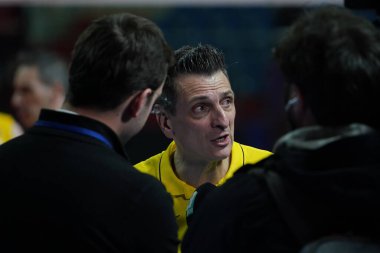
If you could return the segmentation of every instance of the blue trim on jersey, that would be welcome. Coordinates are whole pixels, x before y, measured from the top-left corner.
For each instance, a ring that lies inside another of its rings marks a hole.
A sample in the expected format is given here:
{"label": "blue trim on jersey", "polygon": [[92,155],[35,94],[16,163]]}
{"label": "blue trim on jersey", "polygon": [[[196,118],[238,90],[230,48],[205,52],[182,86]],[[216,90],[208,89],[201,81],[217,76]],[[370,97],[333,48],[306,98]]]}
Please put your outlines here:
{"label": "blue trim on jersey", "polygon": [[51,128],[53,128],[66,131],[80,134],[93,137],[94,138],[102,142],[112,149],[114,147],[113,146],[109,140],[101,134],[95,131],[89,129],[76,126],[72,125],[70,125],[54,122],[42,120],[38,120],[35,124],[35,126],[41,126]]}

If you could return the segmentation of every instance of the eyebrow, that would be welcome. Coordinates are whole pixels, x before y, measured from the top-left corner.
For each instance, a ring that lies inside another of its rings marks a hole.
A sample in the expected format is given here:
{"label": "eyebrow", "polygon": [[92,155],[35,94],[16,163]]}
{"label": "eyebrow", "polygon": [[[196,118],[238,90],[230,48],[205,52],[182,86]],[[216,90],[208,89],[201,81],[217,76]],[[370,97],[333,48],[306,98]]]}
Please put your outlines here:
{"label": "eyebrow", "polygon": [[222,94],[223,97],[230,96],[234,96],[234,92],[231,90],[224,92]]}
{"label": "eyebrow", "polygon": [[[207,100],[210,98],[207,96],[200,95],[200,96],[193,97],[189,102],[192,103],[198,101]],[[233,96],[234,98],[234,92],[231,90],[229,90],[221,93],[221,97]]]}

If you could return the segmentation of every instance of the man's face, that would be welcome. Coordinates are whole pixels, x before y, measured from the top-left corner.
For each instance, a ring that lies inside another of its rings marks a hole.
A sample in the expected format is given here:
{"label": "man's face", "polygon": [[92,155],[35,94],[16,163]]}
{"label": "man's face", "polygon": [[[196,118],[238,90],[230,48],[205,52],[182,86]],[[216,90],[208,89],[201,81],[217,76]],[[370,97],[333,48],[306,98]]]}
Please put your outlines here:
{"label": "man's face", "polygon": [[51,88],[44,84],[40,79],[38,69],[34,66],[30,66],[22,65],[16,70],[13,81],[13,87],[14,91],[11,100],[11,104],[15,112],[17,117],[21,124],[24,128],[28,128],[32,126],[38,118],[41,108],[44,107],[49,108],[52,98],[52,92]]}
{"label": "man's face", "polygon": [[[147,120],[152,110],[153,105],[159,96],[161,95],[164,83],[164,81],[156,90],[152,91],[149,89],[151,92],[151,94],[143,96],[145,101],[139,113],[134,122],[133,127],[128,127],[124,128],[119,137],[120,137],[123,143],[127,143],[131,137],[132,137],[141,131],[141,130],[146,123]],[[144,93],[145,95],[146,90],[142,91],[139,91]],[[140,99],[142,99],[142,94],[141,97]]]}
{"label": "man's face", "polygon": [[169,123],[172,129],[172,135],[177,145],[177,149],[181,152],[183,157],[187,157],[191,159],[206,162],[222,160],[226,158],[230,155],[234,136],[234,121],[236,112],[234,102],[234,95],[229,80],[221,70],[209,76],[194,74],[181,75],[175,79],[179,87],[177,91],[178,96],[175,115],[169,115]]}
{"label": "man's face", "polygon": [[147,101],[143,115],[140,117],[142,122],[140,130],[141,129],[142,129],[148,119],[149,115],[151,114],[152,110],[154,104],[158,98],[162,93],[164,82],[155,90],[154,90],[150,97]]}

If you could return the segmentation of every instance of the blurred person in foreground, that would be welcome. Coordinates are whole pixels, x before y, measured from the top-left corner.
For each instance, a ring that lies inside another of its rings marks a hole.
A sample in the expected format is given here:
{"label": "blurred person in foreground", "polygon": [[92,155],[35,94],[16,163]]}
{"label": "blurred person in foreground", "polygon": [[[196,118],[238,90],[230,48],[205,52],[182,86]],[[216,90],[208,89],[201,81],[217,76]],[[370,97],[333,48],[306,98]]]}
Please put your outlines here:
{"label": "blurred person in foreground", "polygon": [[47,50],[37,49],[31,49],[19,52],[15,58],[11,65],[12,81],[11,80],[13,91],[11,101],[11,106],[14,111],[16,118],[24,129],[30,128],[37,120],[42,108],[53,109],[57,109],[61,108],[64,102],[68,84],[68,74],[67,63],[61,57],[54,53]]}
{"label": "blurred person in foreground", "polygon": [[135,15],[125,13],[106,16],[91,23],[79,37],[73,51],[69,73],[70,81],[67,100],[63,110],[51,110],[43,109],[37,122],[22,136],[14,139],[0,146],[0,197],[2,202],[0,212],[0,252],[21,252],[34,250],[40,252],[176,252],[178,244],[177,235],[177,227],[174,216],[172,199],[161,183],[152,177],[138,171],[129,163],[123,148],[125,143],[141,129],[145,123],[156,99],[161,94],[168,68],[173,62],[173,53],[166,42],[160,29],[151,21]]}
{"label": "blurred person in foreground", "polygon": [[237,169],[246,164],[255,163],[271,154],[271,152],[240,144],[234,141],[235,100],[235,95],[231,87],[226,68],[223,53],[210,45],[200,45],[196,46],[185,46],[175,51],[176,64],[169,71],[162,95],[155,106],[157,122],[166,137],[173,140],[166,150],[134,166],[141,171],[152,175],[161,181],[173,198],[176,218],[179,229],[179,239],[182,239],[187,227],[187,215],[190,217],[186,210],[191,196],[197,188],[205,184],[218,186],[222,184],[235,173]]}
{"label": "blurred person in foreground", "polygon": [[[281,137],[274,147],[274,155],[253,166],[246,166],[237,172],[227,183],[207,195],[200,207],[195,213],[182,245],[182,252],[272,252],[298,252],[303,244],[323,237],[337,234],[355,236],[378,240],[380,235],[380,203],[377,199],[380,195],[380,145],[379,124],[380,107],[379,103],[380,91],[380,33],[369,21],[354,15],[347,10],[333,7],[326,7],[303,14],[288,30],[275,49],[274,54],[287,82],[289,101],[287,107],[290,121],[296,129]],[[281,191],[273,191],[273,186],[269,182],[274,183]],[[273,192],[280,193],[281,197],[275,196]],[[275,181],[268,177],[276,175]],[[285,202],[276,201],[282,198]]]}

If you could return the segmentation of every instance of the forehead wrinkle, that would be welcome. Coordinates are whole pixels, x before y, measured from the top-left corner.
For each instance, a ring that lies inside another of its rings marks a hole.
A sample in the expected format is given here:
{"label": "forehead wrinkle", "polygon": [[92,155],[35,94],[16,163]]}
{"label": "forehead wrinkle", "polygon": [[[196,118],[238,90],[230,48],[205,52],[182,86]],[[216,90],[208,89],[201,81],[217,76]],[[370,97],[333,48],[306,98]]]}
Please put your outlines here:
{"label": "forehead wrinkle", "polygon": [[215,91],[223,90],[217,93],[218,97],[223,96],[227,94],[233,94],[229,80],[228,80],[223,73],[223,77],[212,75],[213,76],[195,75],[190,75],[182,76],[181,80],[177,80],[181,83],[179,91],[179,95],[180,94],[185,97],[191,97],[190,100],[204,100],[210,97],[204,94],[215,94]]}

